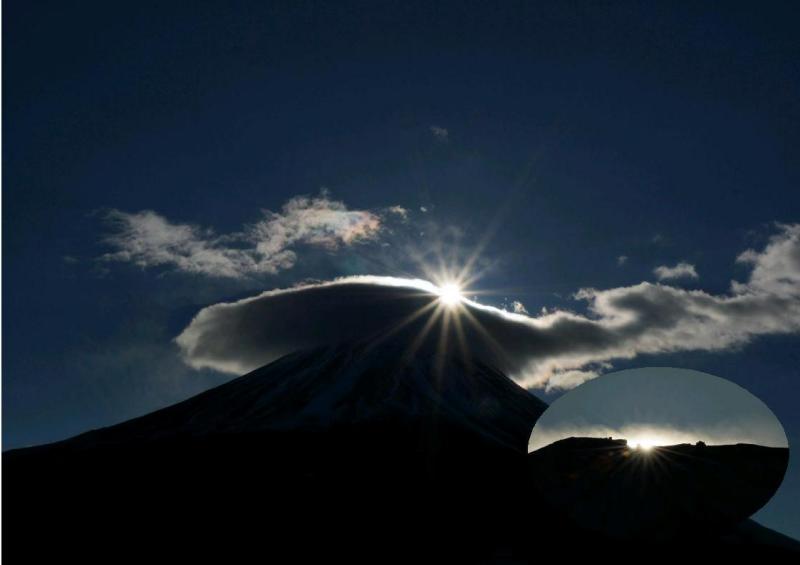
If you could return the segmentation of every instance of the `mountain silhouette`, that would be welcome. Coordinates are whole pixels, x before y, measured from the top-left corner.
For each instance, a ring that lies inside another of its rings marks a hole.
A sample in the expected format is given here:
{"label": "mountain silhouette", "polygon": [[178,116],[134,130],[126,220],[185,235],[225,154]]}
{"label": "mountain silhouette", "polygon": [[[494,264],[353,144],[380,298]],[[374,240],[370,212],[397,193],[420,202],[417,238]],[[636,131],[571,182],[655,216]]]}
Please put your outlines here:
{"label": "mountain silhouette", "polygon": [[675,539],[698,539],[723,534],[761,508],[772,496],[780,485],[788,463],[788,449],[748,444],[723,445],[687,444],[656,446],[646,449],[628,447],[626,441],[607,438],[571,437],[553,443],[528,454],[531,477],[545,498],[563,514],[580,526],[597,529],[611,536],[629,540],[668,541]]}
{"label": "mountain silhouette", "polygon": [[[3,453],[4,553],[24,556],[27,561],[65,558],[97,563],[120,558],[159,559],[291,560],[402,561],[438,559],[449,562],[534,561],[553,555],[595,555],[610,543],[601,535],[575,527],[532,488],[527,449],[530,432],[546,405],[498,371],[476,359],[424,344],[411,354],[407,338],[353,342],[298,352],[180,403],[127,422],[86,433],[61,442]],[[791,540],[750,522],[736,525],[713,539],[691,542],[694,551],[713,555],[794,556]]]}

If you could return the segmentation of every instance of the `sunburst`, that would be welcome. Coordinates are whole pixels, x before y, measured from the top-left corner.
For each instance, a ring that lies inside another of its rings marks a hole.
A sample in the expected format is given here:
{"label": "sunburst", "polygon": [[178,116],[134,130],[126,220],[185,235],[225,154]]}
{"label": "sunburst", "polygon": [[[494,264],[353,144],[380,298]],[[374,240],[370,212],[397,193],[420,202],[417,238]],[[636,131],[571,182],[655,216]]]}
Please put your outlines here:
{"label": "sunburst", "polygon": [[453,307],[459,304],[464,298],[461,288],[456,283],[446,283],[439,287],[438,290],[439,300],[447,307]]}

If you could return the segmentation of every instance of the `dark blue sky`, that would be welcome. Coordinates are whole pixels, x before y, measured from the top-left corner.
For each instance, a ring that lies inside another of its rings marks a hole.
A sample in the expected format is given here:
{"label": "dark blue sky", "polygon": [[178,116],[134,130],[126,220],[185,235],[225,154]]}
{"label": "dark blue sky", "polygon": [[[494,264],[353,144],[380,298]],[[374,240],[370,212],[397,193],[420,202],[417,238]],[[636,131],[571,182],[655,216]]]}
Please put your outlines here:
{"label": "dark blue sky", "polygon": [[[295,266],[275,274],[231,280],[104,262],[107,210],[152,210],[175,223],[197,224],[227,234],[259,219],[261,209],[277,210],[297,194],[316,195],[322,186],[352,210],[374,210],[397,204],[411,210],[411,225],[426,233],[458,227],[461,246],[475,246],[493,218],[498,228],[483,253],[494,265],[476,287],[503,290],[481,300],[493,304],[519,299],[533,313],[544,307],[582,310],[569,296],[581,287],[614,288],[654,279],[653,268],[685,261],[695,265],[700,279],[674,283],[716,294],[728,293],[731,279],[747,280],[748,268],[734,261],[745,248],[763,249],[777,222],[800,223],[800,50],[798,9],[790,3],[736,4],[585,2],[334,3],[16,2],[4,3],[3,192],[4,285],[3,438],[5,448],[51,441],[165,406],[228,378],[211,371],[193,371],[182,365],[172,340],[202,306],[303,280],[354,274],[421,275],[397,259],[347,248],[336,252],[300,249]],[[767,336],[734,350],[642,356],[613,366],[670,365],[707,371],[743,385],[770,406],[784,425],[791,444],[800,441],[800,341],[796,335]],[[793,461],[784,488],[760,517],[768,525],[800,537],[800,465]],[[431,125],[447,129],[447,141],[432,134]]]}

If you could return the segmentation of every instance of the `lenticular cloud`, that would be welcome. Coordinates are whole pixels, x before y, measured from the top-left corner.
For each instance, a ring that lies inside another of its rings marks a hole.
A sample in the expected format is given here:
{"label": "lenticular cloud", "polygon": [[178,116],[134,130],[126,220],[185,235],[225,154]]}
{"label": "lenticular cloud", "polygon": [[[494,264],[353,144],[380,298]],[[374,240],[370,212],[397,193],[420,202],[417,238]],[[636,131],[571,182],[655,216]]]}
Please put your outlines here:
{"label": "lenticular cloud", "polygon": [[[745,250],[737,260],[752,267],[747,282],[732,282],[729,293],[717,294],[647,282],[610,289],[580,289],[574,297],[587,305],[585,314],[557,310],[533,317],[520,308],[514,313],[464,300],[453,314],[459,318],[463,341],[471,355],[485,358],[526,388],[569,389],[597,375],[615,360],[632,358],[641,355],[693,350],[723,351],[746,344],[759,336],[800,332],[800,224],[782,225],[763,250]],[[421,280],[366,276],[337,279],[333,281],[270,291],[237,302],[216,304],[203,309],[176,339],[185,361],[192,367],[242,374],[295,350],[348,340],[368,339],[402,325],[439,298],[434,285]],[[432,308],[418,317],[421,324]]]}

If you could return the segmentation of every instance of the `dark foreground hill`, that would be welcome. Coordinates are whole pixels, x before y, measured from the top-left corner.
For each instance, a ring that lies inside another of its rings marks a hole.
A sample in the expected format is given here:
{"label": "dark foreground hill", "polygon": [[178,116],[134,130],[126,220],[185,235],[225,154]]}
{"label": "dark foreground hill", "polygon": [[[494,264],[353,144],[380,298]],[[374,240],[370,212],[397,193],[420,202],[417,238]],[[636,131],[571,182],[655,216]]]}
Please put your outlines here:
{"label": "dark foreground hill", "polygon": [[[179,404],[127,422],[50,445],[7,452],[3,456],[3,553],[12,562],[58,561],[105,562],[134,558],[150,561],[216,559],[230,561],[424,561],[465,562],[488,561],[534,562],[553,556],[596,556],[609,550],[608,539],[576,529],[560,517],[529,486],[526,452],[530,431],[546,406],[500,373],[474,359],[440,358],[425,348],[404,362],[402,343],[344,345],[294,354]],[[692,547],[694,551],[724,558],[737,555],[776,559],[795,556],[786,548],[791,542],[750,522]]]}
{"label": "dark foreground hill", "polygon": [[582,526],[599,530],[617,538],[645,540],[702,539],[725,533],[761,508],[780,487],[788,462],[788,449],[746,444],[724,445],[684,444],[654,447],[647,449],[629,447],[624,440],[573,437],[558,441],[528,455],[532,480],[546,499],[572,521]]}

